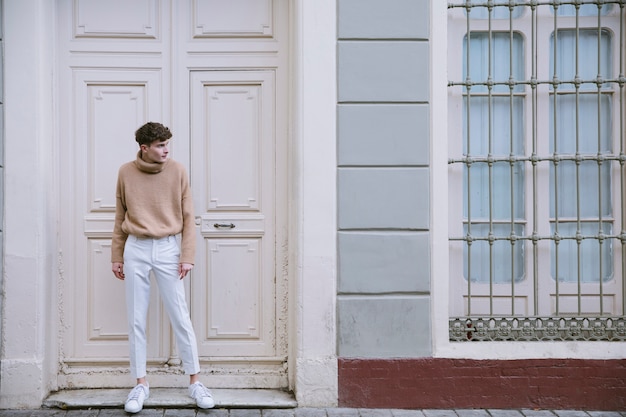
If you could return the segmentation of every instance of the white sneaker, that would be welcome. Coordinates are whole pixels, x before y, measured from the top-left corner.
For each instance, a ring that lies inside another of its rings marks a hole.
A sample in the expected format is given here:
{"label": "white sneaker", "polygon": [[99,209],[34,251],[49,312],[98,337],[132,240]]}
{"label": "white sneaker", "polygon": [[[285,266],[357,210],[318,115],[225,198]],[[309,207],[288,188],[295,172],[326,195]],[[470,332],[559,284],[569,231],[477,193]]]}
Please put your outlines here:
{"label": "white sneaker", "polygon": [[129,394],[125,403],[124,410],[129,413],[136,413],[142,410],[144,401],[145,399],[149,398],[149,386],[141,384],[139,384],[133,388]]}
{"label": "white sneaker", "polygon": [[190,385],[189,388],[189,396],[195,400],[198,407],[204,409],[213,408],[215,404],[212,395],[211,391],[204,386],[201,382],[197,382]]}

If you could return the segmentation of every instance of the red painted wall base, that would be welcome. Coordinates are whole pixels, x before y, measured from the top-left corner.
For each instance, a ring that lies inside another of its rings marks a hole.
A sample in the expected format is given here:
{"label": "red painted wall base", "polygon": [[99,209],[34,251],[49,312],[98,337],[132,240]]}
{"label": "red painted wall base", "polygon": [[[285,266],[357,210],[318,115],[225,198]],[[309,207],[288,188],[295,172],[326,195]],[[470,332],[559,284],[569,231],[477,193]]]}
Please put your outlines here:
{"label": "red painted wall base", "polygon": [[626,411],[626,359],[607,360],[551,359],[514,360],[475,360],[430,358],[382,360],[376,359],[351,359],[339,358],[339,407],[368,408],[445,409],[480,408],[504,409],[508,408],[597,410]]}

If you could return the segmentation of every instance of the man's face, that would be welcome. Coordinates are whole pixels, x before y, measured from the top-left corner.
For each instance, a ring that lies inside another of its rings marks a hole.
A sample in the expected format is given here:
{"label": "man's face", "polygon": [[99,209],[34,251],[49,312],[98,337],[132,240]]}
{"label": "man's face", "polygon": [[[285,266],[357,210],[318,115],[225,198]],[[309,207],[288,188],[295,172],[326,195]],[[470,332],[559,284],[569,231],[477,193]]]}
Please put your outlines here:
{"label": "man's face", "polygon": [[149,145],[141,145],[142,159],[147,162],[156,163],[164,163],[167,159],[169,152],[169,140],[164,141],[157,141],[153,142]]}

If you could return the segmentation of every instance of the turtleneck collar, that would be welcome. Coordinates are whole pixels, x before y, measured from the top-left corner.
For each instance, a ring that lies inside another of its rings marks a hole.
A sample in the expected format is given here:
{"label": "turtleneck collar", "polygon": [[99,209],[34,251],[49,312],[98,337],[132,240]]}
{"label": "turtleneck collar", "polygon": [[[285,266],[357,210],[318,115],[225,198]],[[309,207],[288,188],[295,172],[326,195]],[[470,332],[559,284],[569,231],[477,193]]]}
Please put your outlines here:
{"label": "turtleneck collar", "polygon": [[137,154],[135,162],[136,167],[141,171],[147,173],[153,174],[158,173],[164,170],[169,162],[169,158],[163,163],[145,162],[141,157],[141,149]]}

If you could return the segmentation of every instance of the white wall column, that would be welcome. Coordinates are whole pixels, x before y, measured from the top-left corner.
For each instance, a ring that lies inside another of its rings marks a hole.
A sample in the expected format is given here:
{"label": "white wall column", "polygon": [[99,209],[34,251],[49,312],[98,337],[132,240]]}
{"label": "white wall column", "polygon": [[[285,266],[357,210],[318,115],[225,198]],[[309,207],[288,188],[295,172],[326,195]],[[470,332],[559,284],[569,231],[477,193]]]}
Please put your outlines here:
{"label": "white wall column", "polygon": [[300,407],[337,406],[336,303],[336,233],[336,21],[336,0],[297,1],[293,2],[292,19],[293,119],[291,164],[292,168],[292,266],[291,273],[294,278],[291,293],[292,322],[290,328],[291,340],[290,363],[292,387]]}
{"label": "white wall column", "polygon": [[56,287],[57,280],[56,241],[57,196],[56,189],[57,135],[55,131],[53,98],[54,2],[47,0],[9,0],[4,2],[5,68],[5,158],[4,203],[5,216],[4,233],[4,260],[0,397],[0,408],[39,408],[42,400],[54,386],[58,358]]}

